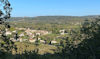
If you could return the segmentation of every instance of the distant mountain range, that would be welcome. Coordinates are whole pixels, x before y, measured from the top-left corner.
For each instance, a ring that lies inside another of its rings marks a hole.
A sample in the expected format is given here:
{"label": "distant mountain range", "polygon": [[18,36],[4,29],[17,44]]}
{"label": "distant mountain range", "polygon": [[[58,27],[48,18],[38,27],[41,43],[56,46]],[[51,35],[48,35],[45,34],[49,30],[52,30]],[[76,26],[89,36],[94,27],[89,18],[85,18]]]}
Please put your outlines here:
{"label": "distant mountain range", "polygon": [[100,15],[92,15],[88,16],[45,16],[31,17],[12,17],[7,21],[27,21],[28,22],[32,21],[36,21],[40,22],[39,21],[41,22],[44,21],[42,22],[47,21],[53,22],[56,21],[67,21],[65,20],[73,21],[77,21],[75,20],[82,21],[88,19],[88,20],[92,20],[99,17]]}

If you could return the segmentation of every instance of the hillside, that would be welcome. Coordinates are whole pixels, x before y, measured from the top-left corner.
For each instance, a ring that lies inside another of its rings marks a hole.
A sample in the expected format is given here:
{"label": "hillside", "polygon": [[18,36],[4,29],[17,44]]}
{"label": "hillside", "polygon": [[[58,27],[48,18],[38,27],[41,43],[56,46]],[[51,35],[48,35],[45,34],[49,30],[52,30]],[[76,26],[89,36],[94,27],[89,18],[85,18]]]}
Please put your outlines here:
{"label": "hillside", "polygon": [[44,16],[32,17],[13,17],[7,21],[35,21],[33,20],[42,21],[57,21],[60,20],[58,21],[65,20],[63,21],[70,20],[82,20],[80,21],[87,19],[92,19],[100,17],[98,16],[100,15],[96,15],[92,16]]}
{"label": "hillside", "polygon": [[89,20],[90,21],[94,20],[94,18],[98,18],[98,16],[79,16],[81,17],[77,16],[40,16],[36,17],[13,17],[7,21],[13,26],[16,27],[22,27],[36,29],[46,30],[50,30],[50,32],[52,28],[58,28],[62,29],[69,28],[70,25],[71,28],[75,28],[80,24],[82,24],[85,20]]}

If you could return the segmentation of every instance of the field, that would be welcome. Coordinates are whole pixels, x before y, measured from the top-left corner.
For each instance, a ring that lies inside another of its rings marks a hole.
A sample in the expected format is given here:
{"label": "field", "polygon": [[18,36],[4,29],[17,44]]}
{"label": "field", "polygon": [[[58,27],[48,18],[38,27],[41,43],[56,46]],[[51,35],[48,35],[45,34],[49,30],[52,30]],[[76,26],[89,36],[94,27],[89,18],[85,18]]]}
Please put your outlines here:
{"label": "field", "polygon": [[[37,50],[39,51],[37,53],[41,55],[48,53],[53,54],[54,54],[57,49],[57,47],[52,45],[42,44],[41,44],[37,46],[33,44],[25,43],[16,42],[15,44],[17,48],[17,53],[16,51],[17,54],[21,54],[25,52],[25,51],[29,52],[33,52]],[[13,54],[15,54],[15,50],[14,52],[13,50]]]}

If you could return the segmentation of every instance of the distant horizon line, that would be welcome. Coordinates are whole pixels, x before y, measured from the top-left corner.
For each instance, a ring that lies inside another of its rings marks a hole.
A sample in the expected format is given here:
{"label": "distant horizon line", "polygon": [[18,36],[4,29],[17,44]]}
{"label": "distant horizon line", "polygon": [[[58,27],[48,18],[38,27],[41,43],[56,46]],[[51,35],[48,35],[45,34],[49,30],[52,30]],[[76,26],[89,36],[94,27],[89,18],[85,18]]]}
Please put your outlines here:
{"label": "distant horizon line", "polygon": [[[78,17],[90,16],[100,16],[100,14],[98,15],[82,15],[78,16],[70,15],[41,15],[44,16],[67,16]],[[39,16],[10,16],[13,17],[41,17]]]}

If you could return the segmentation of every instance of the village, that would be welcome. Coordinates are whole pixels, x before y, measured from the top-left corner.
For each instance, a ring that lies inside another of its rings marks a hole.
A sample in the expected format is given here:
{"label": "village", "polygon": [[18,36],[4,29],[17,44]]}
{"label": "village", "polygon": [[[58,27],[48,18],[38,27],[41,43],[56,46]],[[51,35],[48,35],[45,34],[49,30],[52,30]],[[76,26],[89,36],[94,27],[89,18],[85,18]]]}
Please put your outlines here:
{"label": "village", "polygon": [[[51,34],[53,33],[51,31],[41,30],[33,30],[29,28],[12,28],[10,29],[6,29],[6,31],[5,35],[9,37],[11,41],[16,42],[23,42],[36,43],[38,41],[43,44],[46,44],[46,40],[41,39],[40,35],[41,36]],[[63,30],[59,30],[60,34],[61,35],[68,34],[64,29]],[[54,44],[59,43],[54,39],[51,41],[49,42],[52,44]],[[1,34],[0,33],[0,35],[1,35]]]}

